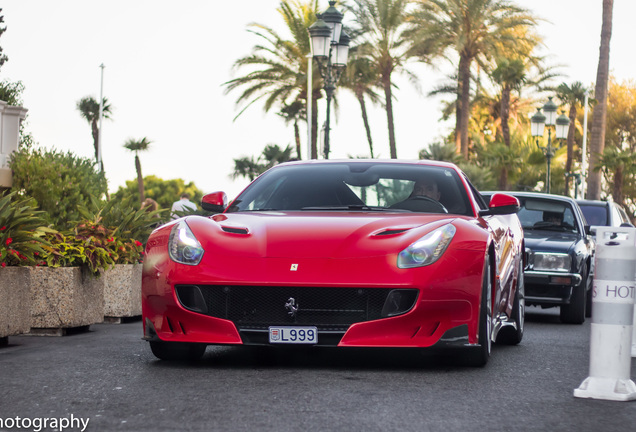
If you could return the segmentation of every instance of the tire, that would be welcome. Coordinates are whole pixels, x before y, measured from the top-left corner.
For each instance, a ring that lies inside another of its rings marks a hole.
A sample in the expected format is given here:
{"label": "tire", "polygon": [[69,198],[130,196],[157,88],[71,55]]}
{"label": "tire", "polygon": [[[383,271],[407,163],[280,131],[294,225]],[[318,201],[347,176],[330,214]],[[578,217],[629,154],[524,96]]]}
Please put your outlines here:
{"label": "tire", "polygon": [[468,348],[470,350],[466,359],[469,366],[478,367],[482,367],[486,365],[489,359],[492,348],[492,274],[488,255],[484,266],[482,286],[482,291],[479,316],[478,339],[479,346]]}
{"label": "tire", "polygon": [[574,287],[569,305],[562,305],[560,308],[560,319],[562,323],[575,324],[580,324],[584,323],[586,314],[586,306],[587,294],[586,290],[587,286],[587,270],[585,264],[580,271],[584,278],[578,287]]}
{"label": "tire", "polygon": [[152,354],[159,359],[167,361],[193,361],[198,360],[203,357],[207,346],[207,344],[191,343],[167,342],[149,341]]}
{"label": "tire", "polygon": [[525,320],[525,286],[523,268],[523,262],[520,263],[518,276],[517,287],[516,289],[511,317],[516,327],[504,327],[500,332],[496,342],[508,345],[516,345],[520,343],[523,337]]}

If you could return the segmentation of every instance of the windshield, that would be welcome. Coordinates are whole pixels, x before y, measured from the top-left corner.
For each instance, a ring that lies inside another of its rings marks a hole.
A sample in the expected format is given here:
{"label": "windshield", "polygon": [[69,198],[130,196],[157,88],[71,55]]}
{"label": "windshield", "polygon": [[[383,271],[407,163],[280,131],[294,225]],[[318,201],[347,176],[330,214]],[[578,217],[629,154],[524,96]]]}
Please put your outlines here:
{"label": "windshield", "polygon": [[521,205],[518,215],[524,230],[541,230],[571,232],[578,232],[578,228],[573,210],[571,206],[568,202],[547,200],[543,199],[518,197],[520,201]]}
{"label": "windshield", "polygon": [[587,205],[578,203],[585,217],[588,224],[591,225],[605,226],[609,225],[607,218],[607,210],[605,206]]}
{"label": "windshield", "polygon": [[448,213],[467,215],[473,215],[467,194],[458,174],[454,169],[443,167],[433,167],[413,164],[360,162],[344,162],[343,163],[303,164],[278,166],[265,173],[252,183],[232,204],[227,212],[246,211],[317,211],[322,210],[345,211],[380,211],[403,212]]}

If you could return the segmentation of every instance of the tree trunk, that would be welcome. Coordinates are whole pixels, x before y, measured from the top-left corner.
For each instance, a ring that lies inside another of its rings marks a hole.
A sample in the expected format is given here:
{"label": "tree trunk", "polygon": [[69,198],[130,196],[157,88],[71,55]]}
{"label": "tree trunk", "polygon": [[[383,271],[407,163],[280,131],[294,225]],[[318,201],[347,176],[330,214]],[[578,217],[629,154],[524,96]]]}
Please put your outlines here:
{"label": "tree trunk", "polygon": [[368,142],[370,151],[370,157],[374,159],[373,145],[371,133],[368,118],[364,96],[363,92],[356,92],[356,96],[359,102],[363,121],[366,132]]}
{"label": "tree trunk", "polygon": [[[573,156],[574,147],[575,131],[575,125],[577,114],[577,110],[575,102],[573,102],[570,107],[569,114],[570,125],[569,127],[567,139],[567,155],[565,168],[566,174],[572,172]],[[565,195],[570,196],[570,185],[571,177],[567,176],[565,178]]]}
{"label": "tree trunk", "polygon": [[500,104],[501,110],[501,127],[503,139],[506,146],[509,147],[511,146],[510,130],[509,123],[510,103],[511,89],[508,85],[504,85],[502,91],[502,95]]}
{"label": "tree trunk", "polygon": [[92,136],[94,141],[94,146],[95,158],[96,162],[99,162],[99,135],[98,120],[93,120],[91,123]]}
{"label": "tree trunk", "polygon": [[470,115],[470,80],[471,76],[470,71],[471,58],[465,55],[461,55],[459,65],[459,81],[460,87],[459,91],[461,98],[459,109],[460,146],[461,146],[460,151],[465,160],[468,160],[468,130]]}
{"label": "tree trunk", "polygon": [[144,185],[140,161],[138,156],[136,153],[135,158],[135,165],[137,173],[138,189],[140,198],[140,202],[143,203],[145,199],[144,189]]}
{"label": "tree trunk", "polygon": [[602,174],[596,168],[600,163],[600,159],[604,150],[604,146],[606,127],[609,67],[610,42],[612,30],[612,20],[613,0],[603,0],[603,16],[600,47],[599,52],[599,59],[594,96],[598,104],[593,109],[592,125],[590,141],[590,152],[589,171],[586,199],[600,199]]}
{"label": "tree trunk", "polygon": [[498,182],[498,189],[501,190],[507,190],[508,188],[508,170],[506,166],[502,166],[501,172],[500,175]]}
{"label": "tree trunk", "polygon": [[295,120],[294,123],[294,128],[296,147],[296,151],[298,160],[301,160],[301,142],[300,137],[299,128],[297,120]]}
{"label": "tree trunk", "polygon": [[382,82],[384,90],[387,116],[387,120],[389,136],[390,154],[390,159],[397,159],[396,143],[395,139],[394,122],[392,106],[392,93],[391,86],[390,73],[385,73],[382,77]]}

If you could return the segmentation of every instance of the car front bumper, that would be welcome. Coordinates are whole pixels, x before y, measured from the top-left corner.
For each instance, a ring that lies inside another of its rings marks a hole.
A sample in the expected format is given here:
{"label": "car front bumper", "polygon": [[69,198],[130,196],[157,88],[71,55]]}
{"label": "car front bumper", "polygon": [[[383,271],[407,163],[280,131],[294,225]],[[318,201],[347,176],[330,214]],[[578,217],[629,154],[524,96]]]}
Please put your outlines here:
{"label": "car front bumper", "polygon": [[554,306],[569,304],[574,289],[581,286],[582,276],[576,273],[569,273],[527,270],[524,272],[526,296],[526,303],[529,305]]}

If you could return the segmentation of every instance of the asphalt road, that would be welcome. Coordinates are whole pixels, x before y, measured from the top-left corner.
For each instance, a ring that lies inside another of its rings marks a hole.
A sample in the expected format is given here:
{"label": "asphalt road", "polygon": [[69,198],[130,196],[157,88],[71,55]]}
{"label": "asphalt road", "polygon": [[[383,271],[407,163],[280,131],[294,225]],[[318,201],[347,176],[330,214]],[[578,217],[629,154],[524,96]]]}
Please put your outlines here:
{"label": "asphalt road", "polygon": [[[63,430],[81,430],[78,419],[88,420],[87,431],[491,431],[632,431],[636,422],[636,401],[620,402],[573,398],[573,391],[589,374],[589,321],[582,326],[559,324],[557,311],[529,308],[524,339],[518,347],[495,346],[491,360],[485,368],[464,367],[442,358],[423,355],[417,350],[366,350],[362,349],[274,350],[239,347],[209,347],[203,360],[196,363],[168,363],[156,360],[141,337],[141,322],[93,325],[90,332],[62,337],[16,336],[9,338],[9,346],[0,349],[0,420],[4,421],[5,430],[37,430],[32,428],[8,428],[17,417],[33,422],[37,419],[76,419],[75,427]],[[632,362],[631,378],[636,378],[636,362]]]}

